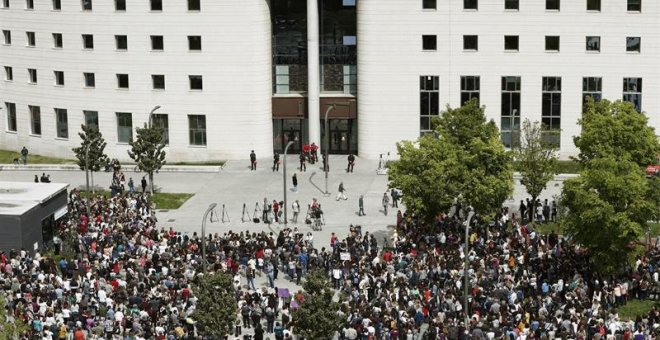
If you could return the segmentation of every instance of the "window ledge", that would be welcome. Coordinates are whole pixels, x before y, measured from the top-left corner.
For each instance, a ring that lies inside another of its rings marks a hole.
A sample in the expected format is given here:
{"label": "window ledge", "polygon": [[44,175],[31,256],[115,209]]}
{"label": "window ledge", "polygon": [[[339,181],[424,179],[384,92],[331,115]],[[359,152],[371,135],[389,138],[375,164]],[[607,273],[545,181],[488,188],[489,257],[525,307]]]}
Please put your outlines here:
{"label": "window ledge", "polygon": [[116,90],[123,91],[129,91],[129,88],[116,88]]}
{"label": "window ledge", "polygon": [[67,138],[63,137],[56,137],[53,139],[60,141],[67,141],[69,140],[68,136]]}
{"label": "window ledge", "polygon": [[5,133],[11,134],[15,134],[16,136],[17,132],[18,131],[6,130],[5,130]]}
{"label": "window ledge", "polygon": [[8,43],[10,44],[6,43],[1,44],[4,46],[10,46],[13,44]]}
{"label": "window ledge", "polygon": [[507,53],[518,53],[520,52],[519,49],[505,49],[504,52]]}
{"label": "window ledge", "polygon": [[31,137],[35,137],[40,138],[43,136],[39,134],[35,134],[31,133],[28,135]]}
{"label": "window ledge", "polygon": [[115,52],[125,53],[129,51],[126,49],[115,49]]}
{"label": "window ledge", "polygon": [[518,9],[504,9],[504,12],[512,12],[517,13],[515,12],[520,12],[520,10]]}
{"label": "window ledge", "polygon": [[463,12],[478,12],[478,9],[473,9],[469,8],[467,9],[465,8],[464,7]]}
{"label": "window ledge", "polygon": [[64,48],[62,47],[52,47],[52,50],[61,50]]}
{"label": "window ledge", "polygon": [[600,54],[600,51],[598,50],[586,50],[586,52],[585,50],[586,54]]}
{"label": "window ledge", "polygon": [[95,89],[95,87],[83,86],[83,89]]}
{"label": "window ledge", "polygon": [[153,90],[152,88],[152,91],[157,92],[165,92],[165,91],[164,87],[163,89],[158,88],[154,88]]}
{"label": "window ledge", "polygon": [[601,10],[586,10],[587,13],[601,13]]}
{"label": "window ledge", "polygon": [[203,91],[203,89],[191,89],[187,92],[198,93],[204,92]]}
{"label": "window ledge", "polygon": [[627,11],[628,14],[640,14],[643,12],[639,11]]}
{"label": "window ledge", "polygon": [[463,52],[466,53],[477,53],[478,51],[478,49],[464,49]]}
{"label": "window ledge", "polygon": [[4,82],[8,83],[12,83],[14,81],[10,79],[4,79]]}
{"label": "window ledge", "polygon": [[428,8],[424,8],[423,7],[422,12],[437,12],[437,8],[435,9]]}
{"label": "window ledge", "polygon": [[626,51],[626,54],[630,54],[634,55],[641,54],[641,51]]}
{"label": "window ledge", "polygon": [[63,88],[64,86],[65,85],[55,84],[52,86],[58,88]]}
{"label": "window ledge", "polygon": [[61,12],[61,9],[51,9],[51,12]]}
{"label": "window ledge", "polygon": [[37,46],[33,45],[26,45],[27,48],[34,48]]}
{"label": "window ledge", "polygon": [[164,52],[164,49],[156,50],[153,49],[149,52],[153,52],[160,53]]}
{"label": "window ledge", "polygon": [[437,49],[432,50],[428,49],[422,49],[422,52],[426,53],[430,53],[437,52]]}
{"label": "window ledge", "polygon": [[35,82],[28,82],[28,85],[37,85],[37,83]]}
{"label": "window ledge", "polygon": [[558,9],[546,9],[545,12],[557,13],[561,11]]}
{"label": "window ledge", "polygon": [[207,145],[190,145],[189,143],[188,147],[191,148],[207,148]]}
{"label": "window ledge", "polygon": [[558,50],[545,50],[545,53],[549,53],[553,54],[556,53],[560,53],[560,51]]}
{"label": "window ledge", "polygon": [[188,52],[193,53],[201,53],[202,51],[201,49],[197,49],[193,50],[194,49],[189,49]]}
{"label": "window ledge", "polygon": [[187,10],[187,13],[201,13],[201,10]]}

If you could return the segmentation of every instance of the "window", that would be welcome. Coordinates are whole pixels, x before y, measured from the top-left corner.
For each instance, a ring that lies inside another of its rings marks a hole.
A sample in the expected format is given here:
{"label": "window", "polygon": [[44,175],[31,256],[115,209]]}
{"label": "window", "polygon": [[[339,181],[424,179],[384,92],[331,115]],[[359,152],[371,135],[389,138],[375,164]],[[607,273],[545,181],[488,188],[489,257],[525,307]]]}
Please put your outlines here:
{"label": "window", "polygon": [[116,112],[117,120],[117,125],[118,143],[129,143],[132,139],[132,114],[125,112]]}
{"label": "window", "polygon": [[188,10],[191,11],[200,11],[201,9],[201,5],[200,0],[188,0]]}
{"label": "window", "polygon": [[53,47],[56,48],[62,48],[63,46],[63,41],[62,34],[60,33],[54,33],[52,34],[53,40]]}
{"label": "window", "polygon": [[422,8],[425,9],[437,9],[437,0],[422,0]]}
{"label": "window", "polygon": [[95,74],[93,73],[83,73],[84,81],[84,86],[90,88],[94,88],[95,86]]}
{"label": "window", "polygon": [[31,134],[34,135],[41,135],[41,126],[40,107],[38,106],[30,106],[32,105],[28,106],[30,112],[31,120]]}
{"label": "window", "polygon": [[203,83],[202,76],[200,75],[189,75],[189,78],[190,90],[202,90],[203,88]]}
{"label": "window", "polygon": [[476,35],[464,35],[463,38],[463,50],[468,51],[477,51],[478,49],[478,36]]}
{"label": "window", "polygon": [[7,30],[3,30],[4,44],[7,45],[11,45],[11,31]]}
{"label": "window", "polygon": [[290,92],[289,65],[276,65],[275,70],[274,93],[279,94],[289,94]]}
{"label": "window", "polygon": [[92,127],[97,129],[98,131],[99,126],[98,113],[99,112],[95,111],[84,110],[83,112],[85,121],[85,125],[88,127]]}
{"label": "window", "polygon": [[478,8],[478,0],[464,0],[464,9],[473,10],[477,10]]}
{"label": "window", "polygon": [[548,51],[558,52],[560,49],[560,37],[558,36],[546,36],[545,39],[545,50]]}
{"label": "window", "polygon": [[68,115],[66,109],[55,108],[56,122],[56,134],[58,138],[68,139]]}
{"label": "window", "polygon": [[154,127],[158,127],[162,129],[162,139],[165,145],[169,144],[169,132],[168,115],[166,114],[153,114],[152,117],[152,126]]}
{"label": "window", "polygon": [[34,47],[36,44],[36,37],[34,32],[26,32],[26,34],[27,46]]}
{"label": "window", "polygon": [[4,66],[5,76],[4,80],[5,79],[7,81],[13,81],[13,68],[9,66]]}
{"label": "window", "polygon": [[151,11],[162,11],[163,7],[162,4],[162,0],[150,0],[150,7]]}
{"label": "window", "polygon": [[205,115],[188,115],[189,129],[189,145],[195,145],[204,146],[207,144],[206,133],[206,122]]}
{"label": "window", "polygon": [[547,144],[559,147],[560,143],[561,115],[561,77],[542,77],[542,122],[544,130],[544,138]]}
{"label": "window", "polygon": [[7,114],[7,125],[6,127],[7,131],[16,132],[17,130],[16,106],[15,103],[5,102],[5,106]]}
{"label": "window", "polygon": [[91,11],[92,9],[92,0],[82,0],[82,10],[87,11]]}
{"label": "window", "polygon": [[587,10],[590,11],[601,11],[601,0],[587,0]]}
{"label": "window", "polygon": [[57,11],[61,10],[61,0],[52,0],[52,8]]}
{"label": "window", "polygon": [[165,88],[165,76],[163,75],[152,75],[152,83],[153,89],[160,89],[164,90]]}
{"label": "window", "polygon": [[126,11],[126,0],[115,0],[115,11]]}
{"label": "window", "polygon": [[10,6],[9,0],[2,0],[2,8],[6,9],[11,7]]}
{"label": "window", "polygon": [[439,115],[439,76],[420,76],[420,134],[424,134],[432,132],[432,118]]}
{"label": "window", "polygon": [[356,0],[342,0],[342,5],[346,7],[354,7],[356,3]]}
{"label": "window", "polygon": [[641,52],[641,38],[639,37],[627,37],[626,40],[626,51],[629,52],[637,52],[637,53]]}
{"label": "window", "polygon": [[164,49],[164,45],[163,36],[153,36],[152,34],[151,39],[151,46],[153,51],[161,51]]}
{"label": "window", "polygon": [[480,76],[461,76],[461,105],[463,105],[472,99],[476,97],[477,103],[479,103],[480,89]]}
{"label": "window", "polygon": [[587,36],[586,39],[586,51],[595,52],[600,52],[600,36]]}
{"label": "window", "polygon": [[37,82],[37,70],[35,69],[28,69],[29,83],[36,84]]}
{"label": "window", "polygon": [[560,9],[560,0],[546,0],[546,10],[552,10],[559,11]]}
{"label": "window", "polygon": [[357,65],[343,65],[343,84],[344,94],[348,94],[357,95]]}
{"label": "window", "polygon": [[115,35],[116,49],[119,50],[127,50],[127,36],[125,35]]}
{"label": "window", "polygon": [[83,48],[86,49],[92,49],[94,48],[94,44],[93,35],[89,34],[83,34],[82,36],[83,44]]}
{"label": "window", "polygon": [[627,0],[627,10],[630,11],[637,12],[641,12],[641,10],[642,0]]}
{"label": "window", "polygon": [[596,103],[602,99],[602,77],[583,77],[583,92],[582,109],[583,113],[585,111],[586,105],[588,98],[592,98]]}
{"label": "window", "polygon": [[30,9],[30,10],[34,9],[34,0],[26,0],[26,9]]}
{"label": "window", "polygon": [[519,10],[519,0],[505,0],[505,10]]}
{"label": "window", "polygon": [[505,36],[504,39],[504,47],[505,51],[519,51],[519,36]]}
{"label": "window", "polygon": [[511,76],[501,78],[501,123],[500,128],[502,141],[505,147],[510,148],[519,146],[520,140],[521,92],[521,77]]}
{"label": "window", "polygon": [[54,71],[54,75],[55,83],[56,86],[64,86],[64,75],[63,71]]}
{"label": "window", "polygon": [[623,78],[623,100],[626,101],[631,102],[637,111],[640,112],[642,111],[641,103],[642,101],[642,78]]}
{"label": "window", "polygon": [[121,89],[128,89],[129,87],[129,75],[127,74],[116,74],[117,82],[117,87]]}
{"label": "window", "polygon": [[197,51],[202,49],[202,43],[201,36],[188,36],[188,40],[189,50],[195,50]]}
{"label": "window", "polygon": [[423,50],[436,50],[437,48],[437,39],[436,35],[423,35],[422,38],[423,46]]}

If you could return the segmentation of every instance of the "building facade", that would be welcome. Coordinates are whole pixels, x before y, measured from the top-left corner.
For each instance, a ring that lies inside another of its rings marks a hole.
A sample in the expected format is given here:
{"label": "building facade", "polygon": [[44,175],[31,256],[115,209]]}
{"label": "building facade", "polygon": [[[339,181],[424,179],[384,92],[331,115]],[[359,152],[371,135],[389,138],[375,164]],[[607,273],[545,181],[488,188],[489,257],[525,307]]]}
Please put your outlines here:
{"label": "building facade", "polygon": [[0,112],[5,130],[0,130],[0,149],[19,150],[25,144],[32,153],[72,157],[71,148],[79,145],[80,124],[95,124],[105,136],[109,156],[127,160],[128,142],[148,120],[166,129],[170,161],[196,161],[246,158],[252,149],[262,158],[283,150],[288,141],[293,141],[289,153],[298,152],[304,144],[315,143],[335,154],[355,153],[362,157],[374,159],[389,152],[395,157],[397,140],[414,139],[431,130],[431,120],[448,105],[455,107],[474,97],[486,108],[486,115],[499,125],[505,146],[515,145],[521,120],[541,121],[549,127],[548,138],[558,145],[562,158],[576,154],[572,138],[580,132],[577,124],[585,97],[628,100],[649,116],[651,124],[660,129],[660,3],[644,0],[313,0],[301,1],[279,0],[107,0],[0,0],[0,73]]}

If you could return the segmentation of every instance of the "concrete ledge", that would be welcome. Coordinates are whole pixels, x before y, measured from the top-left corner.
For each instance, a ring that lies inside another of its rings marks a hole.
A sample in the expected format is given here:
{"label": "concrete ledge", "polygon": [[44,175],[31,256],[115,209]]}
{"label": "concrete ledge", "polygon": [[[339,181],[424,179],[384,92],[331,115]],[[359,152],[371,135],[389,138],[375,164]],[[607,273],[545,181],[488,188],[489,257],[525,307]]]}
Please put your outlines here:
{"label": "concrete ledge", "polygon": [[[73,164],[33,164],[24,165],[0,164],[0,171],[17,171],[40,172],[69,171],[81,171],[77,165]],[[222,166],[204,166],[182,165],[178,165],[172,166],[166,165],[158,172],[176,172],[199,173],[216,173],[222,170]],[[123,165],[123,171],[127,173],[133,172],[137,172],[134,165]]]}

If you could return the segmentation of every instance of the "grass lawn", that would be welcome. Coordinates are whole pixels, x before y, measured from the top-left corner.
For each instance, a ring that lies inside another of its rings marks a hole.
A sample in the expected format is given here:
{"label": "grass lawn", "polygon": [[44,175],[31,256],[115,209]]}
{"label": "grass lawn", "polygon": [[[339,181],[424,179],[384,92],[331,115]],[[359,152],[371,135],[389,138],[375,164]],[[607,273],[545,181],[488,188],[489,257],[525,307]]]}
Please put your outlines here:
{"label": "grass lawn", "polygon": [[[29,154],[28,157],[28,164],[75,164],[74,160],[58,158],[43,156],[39,155]],[[0,164],[13,164],[15,158],[20,158],[20,152],[18,151],[0,150]]]}
{"label": "grass lawn", "polygon": [[552,223],[548,223],[544,224],[544,223],[539,224],[535,223],[532,225],[532,229],[534,229],[538,233],[543,234],[547,234],[545,235],[552,233],[553,231],[559,235],[563,234],[563,231],[558,223],[556,223],[550,222]]}
{"label": "grass lawn", "polygon": [[630,319],[634,320],[638,316],[643,316],[647,314],[651,310],[654,305],[660,305],[658,302],[651,300],[630,300],[627,304],[623,306],[618,309],[620,319]]}
{"label": "grass lawn", "polygon": [[[156,204],[156,209],[178,209],[182,205],[190,198],[195,195],[190,193],[156,193],[149,199]],[[110,198],[110,191],[102,190],[97,190],[94,195],[90,192],[81,191],[81,195],[84,196],[101,195]]]}

